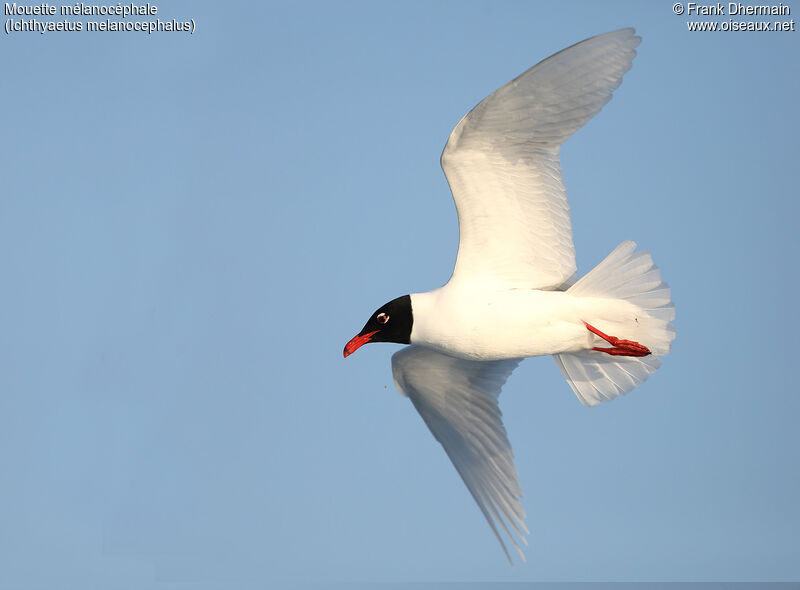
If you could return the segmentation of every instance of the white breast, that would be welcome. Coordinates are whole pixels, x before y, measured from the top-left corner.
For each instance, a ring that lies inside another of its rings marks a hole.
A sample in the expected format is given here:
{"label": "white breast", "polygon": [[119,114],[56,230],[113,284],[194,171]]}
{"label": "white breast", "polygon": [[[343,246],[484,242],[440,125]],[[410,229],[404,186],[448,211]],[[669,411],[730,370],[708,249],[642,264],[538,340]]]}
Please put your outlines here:
{"label": "white breast", "polygon": [[475,288],[456,288],[452,283],[431,292],[410,295],[414,320],[411,336],[411,344],[429,347],[460,358],[476,360],[496,360],[555,354],[585,350],[604,343],[585,328],[584,321],[627,337],[636,337],[630,331],[643,311],[636,306],[621,299],[577,296],[561,291],[546,291],[527,289],[491,290]]}
{"label": "white breast", "polygon": [[495,360],[551,354],[584,348],[590,340],[573,297],[562,292],[519,289],[496,291],[474,289],[457,289],[449,285],[434,291],[411,295],[414,320],[410,343],[430,347],[461,358],[480,360]]}

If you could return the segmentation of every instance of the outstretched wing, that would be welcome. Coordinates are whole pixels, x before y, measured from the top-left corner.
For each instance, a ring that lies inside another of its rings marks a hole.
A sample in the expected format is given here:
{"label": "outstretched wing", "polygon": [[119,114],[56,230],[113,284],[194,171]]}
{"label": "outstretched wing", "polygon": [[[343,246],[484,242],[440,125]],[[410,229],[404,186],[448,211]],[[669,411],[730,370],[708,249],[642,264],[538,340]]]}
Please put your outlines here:
{"label": "outstretched wing", "polygon": [[498,403],[501,388],[520,360],[506,360],[486,362],[458,359],[425,348],[410,346],[394,354],[392,358],[392,367],[395,384],[399,391],[410,399],[436,439],[440,442],[490,525],[510,562],[511,558],[497,527],[498,523],[524,561],[524,556],[511,530],[526,544],[524,535],[529,533],[524,523],[525,513],[520,501],[522,491],[517,480],[517,474]]}
{"label": "outstretched wing", "polygon": [[555,289],[577,273],[569,209],[559,161],[560,146],[607,103],[630,67],[641,39],[629,28],[593,37],[561,51],[528,70],[484,99],[458,123],[445,146],[441,160],[457,208],[460,232],[459,250],[452,280],[493,281],[508,287]]}

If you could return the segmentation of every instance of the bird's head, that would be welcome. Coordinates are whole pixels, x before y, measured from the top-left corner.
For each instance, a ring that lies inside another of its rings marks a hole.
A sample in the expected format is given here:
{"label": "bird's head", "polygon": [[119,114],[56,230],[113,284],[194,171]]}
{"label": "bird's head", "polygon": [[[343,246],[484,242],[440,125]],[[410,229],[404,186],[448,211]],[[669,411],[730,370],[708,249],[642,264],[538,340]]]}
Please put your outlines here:
{"label": "bird's head", "polygon": [[354,352],[363,345],[369,342],[391,342],[405,344],[409,344],[413,321],[413,317],[411,305],[411,299],[409,295],[404,295],[385,304],[373,313],[361,331],[345,345],[343,353],[345,358]]}

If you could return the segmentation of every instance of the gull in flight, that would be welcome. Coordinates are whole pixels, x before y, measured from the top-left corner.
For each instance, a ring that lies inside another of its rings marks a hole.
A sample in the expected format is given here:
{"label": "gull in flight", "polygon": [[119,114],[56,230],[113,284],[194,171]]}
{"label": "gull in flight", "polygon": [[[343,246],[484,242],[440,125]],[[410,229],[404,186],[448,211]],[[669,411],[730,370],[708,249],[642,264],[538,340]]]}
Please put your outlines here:
{"label": "gull in flight", "polygon": [[432,291],[401,296],[376,309],[363,328],[344,348],[345,358],[370,341],[411,344],[391,357],[396,389],[409,398],[454,465],[511,562],[505,539],[525,558],[519,543],[527,544],[521,489],[498,403],[501,387],[523,358],[550,354],[582,404],[592,406],[629,392],[657,370],[674,337],[674,309],[668,288],[648,252],[636,251],[632,241],[623,242],[590,272],[578,280],[569,209],[558,156],[562,144],[607,104],[632,64],[640,38],[629,28],[593,37],[554,54],[485,98],[455,126],[440,157],[457,209],[460,235],[457,258],[451,278],[445,285]]}

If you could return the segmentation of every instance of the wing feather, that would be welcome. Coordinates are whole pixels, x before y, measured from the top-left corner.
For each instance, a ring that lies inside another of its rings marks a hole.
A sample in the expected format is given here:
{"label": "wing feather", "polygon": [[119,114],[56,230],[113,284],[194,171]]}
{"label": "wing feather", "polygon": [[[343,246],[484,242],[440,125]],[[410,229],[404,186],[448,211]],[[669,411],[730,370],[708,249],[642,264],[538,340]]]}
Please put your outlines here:
{"label": "wing feather", "polygon": [[640,40],[633,29],[623,29],[586,40],[561,51],[528,70],[484,99],[458,123],[445,146],[441,160],[457,208],[460,232],[459,250],[452,281],[493,281],[506,287],[555,289],[575,275],[576,268],[569,207],[563,181],[559,157],[560,146],[607,103],[630,67]]}
{"label": "wing feather", "polygon": [[528,531],[524,523],[525,513],[520,501],[522,494],[498,403],[501,388],[518,363],[518,359],[487,362],[472,361],[451,357],[425,348],[410,346],[394,354],[392,358],[393,377],[398,390],[409,398],[434,436],[442,445],[493,531],[510,562],[511,558],[499,530],[498,525],[524,561],[524,556],[512,530],[523,544],[527,544],[524,536]]}

